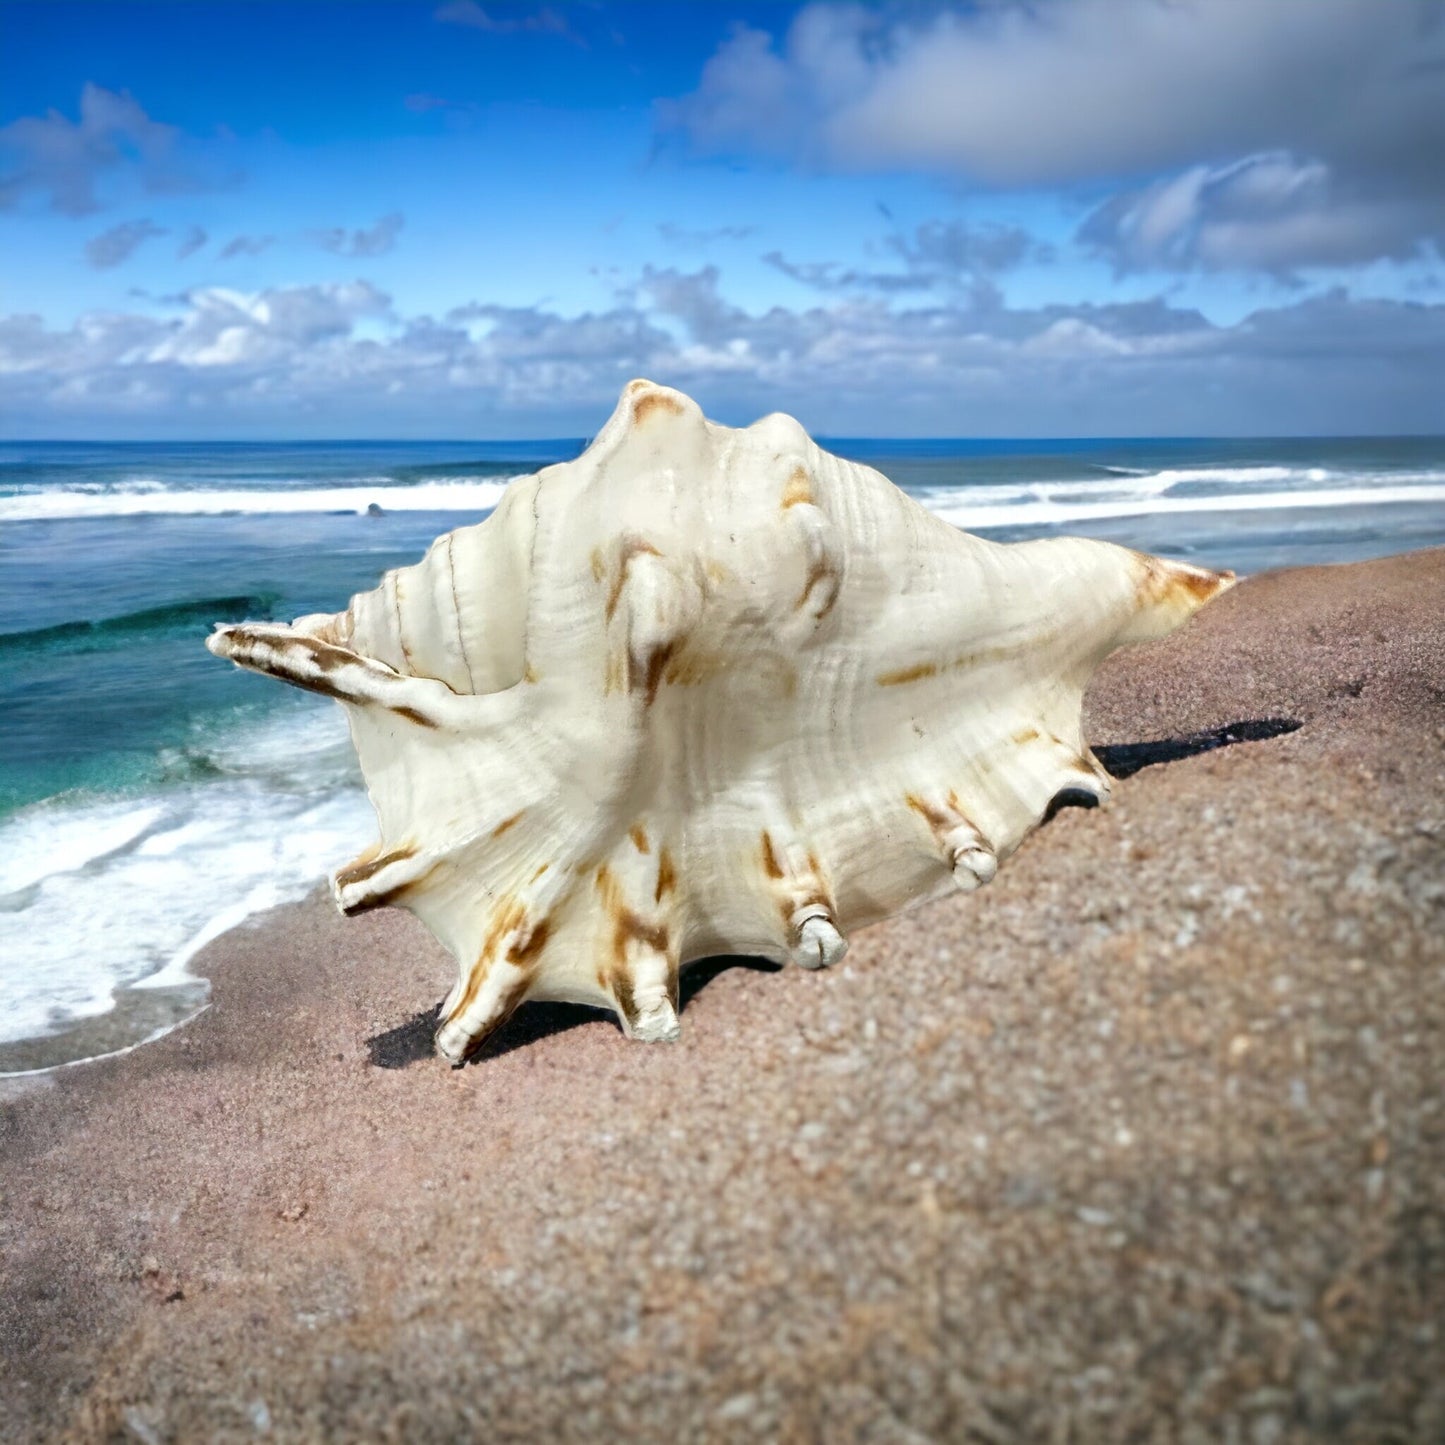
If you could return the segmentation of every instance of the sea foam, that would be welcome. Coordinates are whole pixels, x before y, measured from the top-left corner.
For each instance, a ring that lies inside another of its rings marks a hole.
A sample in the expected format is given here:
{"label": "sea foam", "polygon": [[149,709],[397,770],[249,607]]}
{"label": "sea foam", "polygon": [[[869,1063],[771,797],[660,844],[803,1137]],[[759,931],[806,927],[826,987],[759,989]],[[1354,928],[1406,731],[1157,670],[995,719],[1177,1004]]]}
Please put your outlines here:
{"label": "sea foam", "polygon": [[0,520],[9,522],[158,515],[192,515],[365,513],[374,506],[384,512],[484,512],[496,507],[511,477],[442,479],[408,486],[384,485],[356,485],[286,489],[195,489],[119,488],[100,490],[77,486],[20,492],[0,498]]}
{"label": "sea foam", "polygon": [[173,986],[189,980],[188,964],[202,945],[251,914],[303,896],[333,868],[354,854],[375,832],[374,818],[351,762],[341,711],[322,707],[276,718],[216,742],[208,755],[207,778],[130,802],[63,795],[11,814],[0,826],[0,988],[0,1042],[51,1036],[51,1063],[67,1062],[64,1034],[79,1022],[112,1009],[118,989]]}

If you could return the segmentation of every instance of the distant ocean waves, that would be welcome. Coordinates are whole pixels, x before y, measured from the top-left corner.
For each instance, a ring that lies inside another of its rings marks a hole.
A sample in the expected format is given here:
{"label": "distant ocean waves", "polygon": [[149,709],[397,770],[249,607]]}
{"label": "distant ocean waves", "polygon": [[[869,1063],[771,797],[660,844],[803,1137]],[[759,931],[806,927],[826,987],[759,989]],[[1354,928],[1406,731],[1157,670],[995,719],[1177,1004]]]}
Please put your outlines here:
{"label": "distant ocean waves", "polygon": [[1368,477],[1316,468],[1254,467],[1203,467],[1145,472],[1111,468],[1108,479],[1040,481],[1030,483],[927,488],[914,493],[920,502],[947,520],[964,529],[981,531],[1025,527],[1054,527],[1113,518],[1150,517],[1339,508],[1445,504],[1445,470]]}
{"label": "distant ocean waves", "polygon": [[459,476],[401,485],[381,480],[331,486],[229,488],[197,489],[145,480],[102,486],[78,485],[39,487],[0,497],[0,522],[116,518],[155,515],[197,515],[366,513],[371,510],[418,512],[488,512],[497,505],[510,478]]}
{"label": "distant ocean waves", "polygon": [[[1029,527],[1053,527],[1112,518],[1170,516],[1445,503],[1445,468],[1371,473],[1315,467],[1261,466],[1208,466],[1154,469],[1097,465],[1093,476],[1063,475],[1055,479],[921,485],[899,480],[921,503],[961,528],[983,531]],[[436,477],[403,486],[385,478],[360,479],[346,484],[201,488],[143,478],[114,484],[50,485],[0,494],[0,523],[156,516],[295,515],[419,512],[484,514],[496,506],[512,477],[464,476]]]}

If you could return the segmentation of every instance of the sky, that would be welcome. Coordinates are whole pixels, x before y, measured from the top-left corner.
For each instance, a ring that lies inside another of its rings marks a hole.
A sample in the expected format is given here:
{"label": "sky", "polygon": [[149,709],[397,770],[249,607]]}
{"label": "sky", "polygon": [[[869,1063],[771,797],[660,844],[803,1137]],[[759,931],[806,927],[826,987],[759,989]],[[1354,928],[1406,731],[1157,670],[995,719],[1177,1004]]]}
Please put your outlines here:
{"label": "sky", "polygon": [[642,375],[689,391],[715,419],[735,424],[781,409],[827,436],[1287,435],[1445,432],[1445,6],[1430,0],[1006,0],[858,4],[590,3],[16,3],[0,0],[0,429],[9,438],[501,438],[591,435],[629,378]]}

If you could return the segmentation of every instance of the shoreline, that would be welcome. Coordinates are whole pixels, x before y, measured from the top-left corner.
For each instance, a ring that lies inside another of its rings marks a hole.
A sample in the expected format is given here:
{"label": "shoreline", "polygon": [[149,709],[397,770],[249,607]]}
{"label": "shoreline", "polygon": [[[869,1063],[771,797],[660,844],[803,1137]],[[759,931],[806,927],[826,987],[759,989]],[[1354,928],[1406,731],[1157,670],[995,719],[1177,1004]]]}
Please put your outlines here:
{"label": "shoreline", "polygon": [[529,1005],[463,1070],[429,1056],[427,1020],[454,966],[414,919],[389,911],[344,921],[316,896],[249,919],[195,956],[212,998],[202,1015],[147,1046],[79,1067],[0,1080],[0,1362],[13,1387],[0,1402],[0,1440],[208,1439],[457,1438],[484,1431],[506,1438],[1036,1439],[1066,1425],[1082,1437],[1428,1438],[1445,1430],[1445,1104],[1445,549],[1363,563],[1260,574],[1238,585],[1174,637],[1112,658],[1089,691],[1085,732],[1097,749],[1175,738],[1263,718],[1300,718],[1299,730],[1140,766],[1103,811],[1060,813],[978,896],[951,898],[858,933],[847,960],[826,973],[707,963],[685,973],[681,1044],[629,1044],[610,1020],[577,1008]]}

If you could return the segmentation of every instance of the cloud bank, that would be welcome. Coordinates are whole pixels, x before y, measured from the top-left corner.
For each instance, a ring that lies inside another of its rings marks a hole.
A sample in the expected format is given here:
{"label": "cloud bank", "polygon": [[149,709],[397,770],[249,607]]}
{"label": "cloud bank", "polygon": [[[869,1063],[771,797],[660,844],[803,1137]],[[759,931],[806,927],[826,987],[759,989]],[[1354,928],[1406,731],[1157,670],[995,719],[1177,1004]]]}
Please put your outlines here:
{"label": "cloud bank", "polygon": [[241,292],[209,287],[188,292],[172,317],[97,311],[62,329],[23,314],[0,321],[0,415],[26,419],[28,434],[86,429],[93,435],[150,434],[182,417],[199,432],[333,435],[354,433],[360,415],[373,435],[578,434],[596,429],[627,379],[643,374],[691,390],[720,419],[740,422],[781,407],[817,431],[836,434],[1029,435],[1243,432],[1426,431],[1438,425],[1438,377],[1445,368],[1445,305],[1352,299],[1341,290],[1256,312],[1228,328],[1164,301],[1012,309],[986,284],[949,304],[892,309],[882,298],[841,298],[824,305],[749,312],[724,297],[716,267],[694,271],[648,268],[612,308],[568,316],[549,309],[473,302],[441,317],[399,315],[387,295],[365,281]]}
{"label": "cloud bank", "polygon": [[661,107],[662,124],[701,153],[763,155],[824,170],[920,171],[977,186],[1016,190],[1059,188],[1114,192],[1086,221],[1080,237],[1121,269],[1257,268],[1269,271],[1404,257],[1445,238],[1445,192],[1437,178],[1445,144],[1445,8],[1426,0],[1272,0],[1259,4],[1210,0],[1035,0],[1029,4],[1005,1],[969,8],[870,10],[858,5],[814,5],[799,13],[781,39],[743,26],[709,60],[693,95]]}

